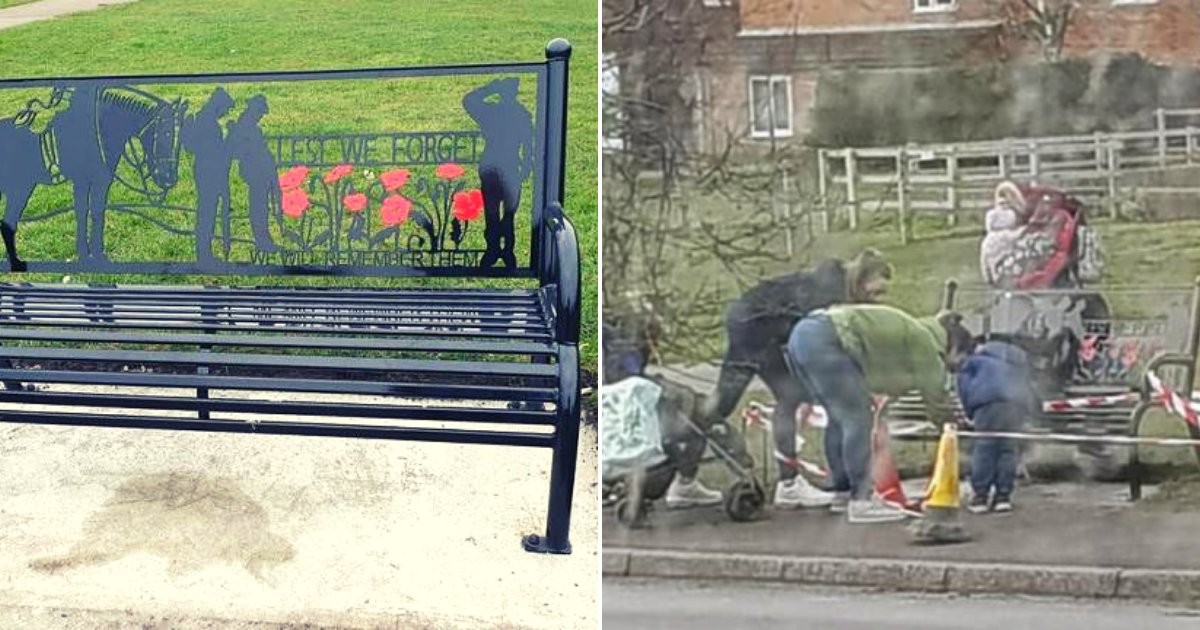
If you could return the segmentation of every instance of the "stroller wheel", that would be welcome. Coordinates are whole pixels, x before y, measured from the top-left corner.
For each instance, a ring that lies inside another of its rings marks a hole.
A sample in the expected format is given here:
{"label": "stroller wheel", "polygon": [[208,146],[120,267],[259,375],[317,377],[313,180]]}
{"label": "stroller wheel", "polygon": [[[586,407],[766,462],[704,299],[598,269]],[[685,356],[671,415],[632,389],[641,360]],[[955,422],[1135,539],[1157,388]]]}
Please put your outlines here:
{"label": "stroller wheel", "polygon": [[759,485],[752,481],[745,480],[737,482],[730,487],[726,494],[725,503],[726,512],[732,520],[739,522],[746,522],[756,520],[761,516],[765,502],[765,494]]}
{"label": "stroller wheel", "polygon": [[643,522],[643,516],[641,507],[638,501],[623,497],[616,501],[615,508],[615,515],[619,523],[624,526],[632,528],[637,527]]}

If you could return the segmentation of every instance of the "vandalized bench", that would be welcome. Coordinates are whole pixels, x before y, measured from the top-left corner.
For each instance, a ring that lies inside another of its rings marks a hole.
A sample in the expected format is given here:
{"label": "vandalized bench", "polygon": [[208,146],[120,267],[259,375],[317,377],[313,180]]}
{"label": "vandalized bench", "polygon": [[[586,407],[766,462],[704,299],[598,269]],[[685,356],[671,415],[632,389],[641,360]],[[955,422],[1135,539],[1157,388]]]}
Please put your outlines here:
{"label": "vandalized bench", "polygon": [[[525,550],[566,554],[577,452],[579,411],[580,260],[575,230],[563,210],[569,43],[555,39],[543,62],[337,71],[117,77],[11,79],[0,81],[0,136],[0,197],[5,202],[2,268],[18,280],[0,284],[0,418],[3,422],[549,447],[553,451],[546,532],[524,537]],[[310,277],[310,282],[265,287],[255,276]],[[96,282],[55,282],[60,275],[103,274]]]}
{"label": "vandalized bench", "polygon": [[[1145,415],[1151,408],[1162,407],[1185,422],[1191,441],[1200,440],[1200,421],[1186,407],[1200,407],[1191,400],[1200,340],[1200,283],[1193,287],[1111,287],[1080,290],[1003,291],[981,287],[961,287],[949,280],[942,306],[963,313],[965,326],[986,338],[1013,342],[1030,352],[1044,399],[1043,409],[1023,430],[1030,440],[1077,444],[1081,451],[1098,456],[1111,456],[1111,446],[1130,446],[1129,475],[1132,499],[1139,499],[1144,476],[1139,447],[1143,444],[1186,445],[1175,440],[1161,440],[1140,436]],[[925,419],[924,405],[916,393],[891,402],[887,413],[892,420],[920,423]],[[913,431],[903,438],[932,439],[934,431]],[[1175,407],[1166,402],[1171,393],[1182,393]],[[1193,448],[1200,458],[1200,444]]]}

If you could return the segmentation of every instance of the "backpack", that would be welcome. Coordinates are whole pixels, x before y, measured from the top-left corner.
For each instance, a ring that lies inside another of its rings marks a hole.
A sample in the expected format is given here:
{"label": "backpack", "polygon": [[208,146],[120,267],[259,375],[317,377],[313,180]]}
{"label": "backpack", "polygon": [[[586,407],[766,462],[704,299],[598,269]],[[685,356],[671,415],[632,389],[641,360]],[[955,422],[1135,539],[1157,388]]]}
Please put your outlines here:
{"label": "backpack", "polygon": [[1077,276],[1079,281],[1085,283],[1092,283],[1099,282],[1102,278],[1104,270],[1104,253],[1099,235],[1094,228],[1085,225],[1077,228],[1078,255],[1077,260]]}

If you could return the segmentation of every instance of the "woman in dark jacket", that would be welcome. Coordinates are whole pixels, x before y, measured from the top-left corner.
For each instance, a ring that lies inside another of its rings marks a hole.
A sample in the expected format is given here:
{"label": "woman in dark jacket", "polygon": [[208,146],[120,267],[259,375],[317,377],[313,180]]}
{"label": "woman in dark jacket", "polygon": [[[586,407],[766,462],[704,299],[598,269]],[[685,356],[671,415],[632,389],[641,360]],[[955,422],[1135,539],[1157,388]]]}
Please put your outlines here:
{"label": "woman in dark jacket", "polygon": [[846,302],[877,302],[884,294],[893,270],[881,253],[868,248],[849,262],[833,259],[822,261],[813,269],[767,280],[751,288],[729,306],[726,317],[728,347],[715,391],[706,402],[705,416],[711,420],[723,420],[731,414],[756,374],[765,382],[776,402],[772,423],[780,480],[774,496],[776,508],[821,507],[831,504],[832,495],[810,486],[787,462],[795,458],[796,411],[801,404],[814,402],[812,395],[796,376],[790,373],[784,358],[784,347],[795,324],[811,311]]}

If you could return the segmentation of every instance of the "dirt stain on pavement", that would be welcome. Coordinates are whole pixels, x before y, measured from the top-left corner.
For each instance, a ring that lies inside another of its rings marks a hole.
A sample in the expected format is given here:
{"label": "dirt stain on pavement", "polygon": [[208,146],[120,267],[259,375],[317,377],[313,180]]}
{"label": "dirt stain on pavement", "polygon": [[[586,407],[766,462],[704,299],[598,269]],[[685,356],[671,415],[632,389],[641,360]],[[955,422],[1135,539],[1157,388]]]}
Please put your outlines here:
{"label": "dirt stain on pavement", "polygon": [[295,550],[289,542],[269,531],[269,519],[265,510],[229,479],[212,478],[192,473],[169,473],[132,478],[116,489],[112,497],[85,522],[83,539],[64,555],[33,560],[28,564],[32,569],[51,574],[82,566],[103,564],[137,552],[153,554],[168,559],[168,571],[175,575],[222,563],[240,565],[257,578],[263,579],[263,570],[289,561],[295,557]]}

